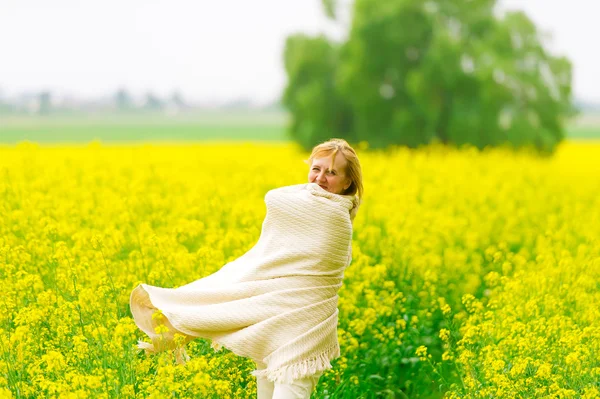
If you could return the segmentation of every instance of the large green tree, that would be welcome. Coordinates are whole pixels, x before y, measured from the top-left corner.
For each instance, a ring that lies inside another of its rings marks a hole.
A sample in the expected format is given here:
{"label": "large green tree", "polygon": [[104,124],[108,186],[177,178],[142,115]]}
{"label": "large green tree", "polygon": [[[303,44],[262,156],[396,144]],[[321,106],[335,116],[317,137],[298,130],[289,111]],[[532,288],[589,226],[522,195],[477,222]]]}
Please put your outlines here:
{"label": "large green tree", "polygon": [[[545,49],[535,26],[525,14],[515,11],[498,18],[494,12],[495,0],[356,0],[353,5],[353,18],[347,42],[332,43],[322,36],[314,38],[298,35],[288,38],[285,49],[285,65],[289,80],[282,101],[292,113],[291,135],[306,149],[318,142],[334,136],[347,138],[352,141],[367,141],[375,148],[398,144],[414,147],[436,140],[459,145],[469,143],[481,148],[509,142],[515,146],[532,145],[544,152],[551,152],[563,136],[564,121],[571,113],[571,64],[566,58],[553,56]],[[327,15],[335,19],[335,1],[323,0]]]}
{"label": "large green tree", "polygon": [[348,104],[340,94],[336,86],[335,77],[339,61],[339,48],[330,42],[323,36],[313,38],[302,35],[294,35],[287,38],[284,54],[284,62],[290,83],[284,91],[282,102],[293,113],[291,131],[293,138],[305,148],[309,148],[315,143],[329,139],[334,131],[338,136],[354,138],[351,126],[351,112]]}

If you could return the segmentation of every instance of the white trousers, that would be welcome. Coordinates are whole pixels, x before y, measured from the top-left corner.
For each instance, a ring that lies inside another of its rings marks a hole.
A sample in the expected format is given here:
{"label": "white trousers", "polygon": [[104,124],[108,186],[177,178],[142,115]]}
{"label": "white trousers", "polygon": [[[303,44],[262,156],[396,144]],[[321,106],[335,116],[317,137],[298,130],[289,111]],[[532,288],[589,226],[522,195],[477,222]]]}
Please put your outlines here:
{"label": "white trousers", "polygon": [[309,399],[320,377],[324,373],[321,371],[313,375],[311,375],[301,379],[295,380],[291,383],[274,383],[265,378],[257,377],[257,399]]}

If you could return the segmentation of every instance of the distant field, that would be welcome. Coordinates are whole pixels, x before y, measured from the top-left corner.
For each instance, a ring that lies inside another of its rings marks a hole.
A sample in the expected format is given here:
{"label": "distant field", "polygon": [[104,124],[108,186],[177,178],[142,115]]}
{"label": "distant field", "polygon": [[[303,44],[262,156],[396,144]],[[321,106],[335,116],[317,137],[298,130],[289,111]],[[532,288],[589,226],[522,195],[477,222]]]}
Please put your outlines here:
{"label": "distant field", "polygon": [[567,136],[568,138],[577,139],[600,139],[600,114],[593,114],[584,114],[575,119],[569,126]]}
{"label": "distant field", "polygon": [[237,112],[233,113],[216,112],[203,114],[170,116],[157,114],[147,115],[135,115],[70,116],[0,117],[0,144],[14,144],[26,140],[42,143],[79,143],[99,140],[103,142],[170,141],[220,141],[224,140],[281,141],[287,140],[286,131],[287,114],[281,113],[265,113]]}
{"label": "distant field", "polygon": [[[282,112],[244,112],[240,111],[230,112],[221,111],[171,116],[160,114],[134,115],[123,115],[115,114],[88,116],[0,116],[0,144],[14,144],[26,140],[46,144],[84,143],[97,140],[107,143],[120,143],[146,141],[159,142],[184,141],[285,141],[289,140],[286,127],[289,116]],[[585,114],[570,123],[567,129],[567,138],[577,140],[600,139],[600,115]]]}
{"label": "distant field", "polygon": [[572,139],[600,139],[600,126],[596,127],[590,126],[589,127],[583,126],[570,126],[567,133],[567,138]]}

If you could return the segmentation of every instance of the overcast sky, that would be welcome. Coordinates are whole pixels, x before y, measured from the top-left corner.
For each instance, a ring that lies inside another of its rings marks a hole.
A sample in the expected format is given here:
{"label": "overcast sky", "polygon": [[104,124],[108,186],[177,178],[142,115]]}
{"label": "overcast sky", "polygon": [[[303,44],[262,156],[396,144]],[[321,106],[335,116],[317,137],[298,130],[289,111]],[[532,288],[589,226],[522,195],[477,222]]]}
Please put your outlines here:
{"label": "overcast sky", "polygon": [[[23,92],[35,92],[43,89],[81,97],[97,97],[111,95],[120,87],[126,87],[136,96],[151,91],[163,97],[178,89],[187,99],[198,101],[223,101],[245,97],[265,104],[278,98],[287,80],[281,59],[285,37],[294,32],[316,33],[323,32],[336,39],[344,37],[343,23],[336,25],[324,17],[320,0],[50,0],[0,0],[0,95],[10,96]],[[596,0],[499,0],[503,8],[524,9],[540,28],[553,34],[552,51],[569,56],[574,65],[574,91],[577,98],[600,103],[600,56],[596,42],[600,36],[600,2]]]}

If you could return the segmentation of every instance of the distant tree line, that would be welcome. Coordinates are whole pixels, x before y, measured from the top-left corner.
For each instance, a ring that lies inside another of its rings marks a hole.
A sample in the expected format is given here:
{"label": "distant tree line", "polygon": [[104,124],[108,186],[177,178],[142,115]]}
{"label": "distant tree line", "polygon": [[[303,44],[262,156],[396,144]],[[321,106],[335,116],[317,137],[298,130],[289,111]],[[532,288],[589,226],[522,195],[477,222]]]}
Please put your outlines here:
{"label": "distant tree line", "polygon": [[15,112],[24,111],[42,115],[49,114],[55,111],[67,110],[90,109],[110,109],[122,111],[145,110],[157,111],[172,108],[183,110],[191,107],[183,98],[180,92],[176,91],[170,97],[162,98],[149,91],[142,99],[135,99],[126,89],[121,88],[109,100],[68,100],[66,101],[58,99],[50,91],[46,90],[41,91],[34,95],[23,95],[15,100],[11,101],[0,98],[0,112]]}
{"label": "distant tree line", "polygon": [[90,99],[85,100],[60,97],[47,90],[40,91],[33,94],[24,94],[8,99],[3,97],[0,90],[0,114],[24,113],[29,114],[46,115],[54,113],[95,111],[142,112],[155,112],[176,113],[180,111],[189,112],[200,111],[208,109],[212,110],[216,109],[233,111],[238,110],[284,111],[279,100],[270,104],[258,106],[253,103],[250,99],[242,98],[233,99],[225,103],[213,103],[195,104],[185,99],[181,92],[175,90],[170,96],[162,97],[148,91],[143,97],[134,97],[126,88],[120,88],[111,96],[106,98]]}
{"label": "distant tree line", "polygon": [[177,91],[174,92],[171,97],[167,99],[163,99],[151,92],[146,93],[145,98],[142,104],[136,104],[131,96],[125,88],[120,88],[114,96],[116,105],[118,110],[128,111],[135,108],[143,108],[151,110],[161,110],[170,104],[175,107],[181,109],[185,109],[189,105],[185,102],[181,93]]}
{"label": "distant tree line", "polygon": [[[367,141],[371,147],[382,148],[392,144],[415,147],[435,141],[458,145],[469,143],[480,148],[508,143],[517,146],[533,146],[543,152],[551,152],[564,137],[564,120],[573,114],[571,86],[572,76],[571,62],[566,58],[553,56],[543,46],[538,32],[532,21],[522,12],[509,12],[500,18],[494,14],[495,0],[354,0],[353,16],[348,39],[342,43],[334,43],[323,36],[312,37],[297,33],[287,38],[284,53],[284,61],[288,82],[281,101],[292,113],[290,132],[293,138],[306,149],[331,137],[342,137],[354,142]],[[334,0],[322,0],[328,16],[335,19],[336,6]]]}

